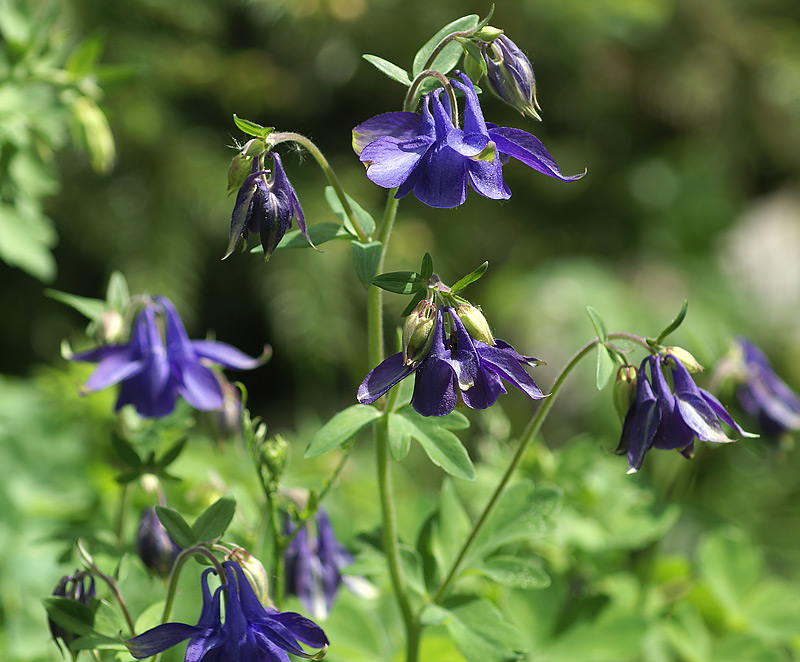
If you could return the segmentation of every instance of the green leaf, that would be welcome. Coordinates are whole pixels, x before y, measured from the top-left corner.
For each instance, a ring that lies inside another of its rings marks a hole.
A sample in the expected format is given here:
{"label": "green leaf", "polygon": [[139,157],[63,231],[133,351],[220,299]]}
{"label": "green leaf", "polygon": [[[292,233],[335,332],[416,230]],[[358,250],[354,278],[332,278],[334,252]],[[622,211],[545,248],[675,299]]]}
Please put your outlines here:
{"label": "green leaf", "polygon": [[607,331],[604,323],[595,309],[591,306],[587,306],[586,309],[595,330],[597,336],[603,345],[607,340]]}
{"label": "green leaf", "polygon": [[423,572],[423,564],[421,555],[416,549],[407,545],[400,543],[400,559],[403,569],[403,573],[408,587],[423,597],[427,595]]}
{"label": "green leaf", "polygon": [[64,69],[76,77],[84,77],[91,73],[97,62],[102,52],[104,45],[104,39],[99,35],[93,35],[82,40],[70,54],[65,63]]}
{"label": "green leaf", "polygon": [[338,413],[331,419],[314,435],[307,448],[305,454],[306,458],[318,456],[340,446],[354,437],[380,417],[382,413],[373,406],[356,404]]}
{"label": "green leaf", "polygon": [[354,267],[358,278],[365,288],[369,288],[376,273],[380,261],[382,246],[382,242],[374,241],[367,243],[362,243],[354,239],[351,243]]}
{"label": "green leaf", "polygon": [[65,630],[74,634],[84,636],[93,634],[94,612],[89,606],[78,601],[63,597],[51,597],[44,600],[44,604],[49,618]]}
{"label": "green leaf", "polygon": [[403,433],[417,440],[432,462],[448,473],[459,478],[470,480],[475,480],[475,470],[467,452],[459,438],[437,421],[438,417],[423,417],[412,409],[405,407],[396,413],[397,419],[396,424]]}
{"label": "green leaf", "polygon": [[669,335],[679,327],[683,321],[687,313],[688,305],[688,300],[684,300],[682,308],[677,316],[658,336],[655,341],[655,344],[658,345]]}
{"label": "green leaf", "polygon": [[521,589],[530,589],[534,588],[541,589],[548,587],[551,583],[551,579],[539,562],[533,560],[511,556],[497,556],[489,559],[481,565],[475,566],[474,569],[488,577],[495,582],[503,585]]}
{"label": "green leaf", "polygon": [[390,413],[388,423],[388,441],[390,453],[395,461],[400,462],[405,458],[410,448],[411,435],[410,435],[402,417],[394,413]]}
{"label": "green leaf", "polygon": [[400,67],[384,59],[374,55],[369,54],[365,54],[361,56],[380,71],[390,78],[408,87],[410,86],[412,82],[407,72]]}
{"label": "green leaf", "polygon": [[450,290],[451,294],[456,294],[462,290],[471,283],[476,281],[482,277],[488,268],[488,261],[485,262],[475,270],[462,278],[453,285]]}
{"label": "green leaf", "polygon": [[419,289],[414,296],[410,299],[408,304],[401,314],[401,317],[405,317],[411,314],[411,313],[422,300],[427,296],[427,292],[425,287]]}
{"label": "green leaf", "polygon": [[[415,77],[425,69],[427,61],[438,44],[447,36],[455,32],[460,32],[476,29],[480,18],[476,15],[468,15],[451,22],[436,33],[416,54],[414,58],[412,70]],[[462,54],[462,49],[458,41],[454,40],[443,48],[432,63],[427,67],[445,74],[449,73],[457,64]]]}
{"label": "green leaf", "polygon": [[701,576],[716,600],[729,614],[739,616],[741,612],[741,602],[749,591],[759,582],[763,569],[763,559],[755,546],[748,541],[745,534],[740,530],[731,528],[717,531],[707,534],[700,543],[698,558]]}
{"label": "green leaf", "polygon": [[236,508],[236,501],[233,497],[227,496],[223,496],[198,516],[191,528],[192,535],[197,542],[206,542],[213,541],[221,537],[225,532],[233,518]]}
{"label": "green leaf", "polygon": [[97,322],[100,318],[106,307],[106,302],[103,300],[78,296],[55,290],[49,289],[44,290],[45,295],[69,306],[76,310],[92,321]]}
{"label": "green leaf", "polygon": [[430,279],[433,274],[433,263],[432,258],[429,253],[426,252],[422,260],[420,271],[420,275],[422,279],[426,281]]}
{"label": "green leaf", "polygon": [[[334,222],[323,222],[308,227],[307,231],[310,241],[317,247],[329,241],[336,239],[352,239],[352,235],[343,227],[339,224]],[[311,247],[299,229],[285,233],[275,250],[293,248],[309,248]],[[263,252],[263,247],[259,245],[252,249],[251,253],[256,253]]]}
{"label": "green leaf", "polygon": [[171,446],[165,453],[163,456],[158,459],[157,464],[158,468],[165,469],[179,457],[188,440],[184,438]]}
{"label": "green leaf", "polygon": [[431,551],[442,574],[450,568],[471,529],[470,519],[457,494],[451,480],[444,480],[439,500],[439,506],[434,525],[432,538]]}
{"label": "green leaf", "polygon": [[424,625],[428,625],[433,626],[442,624],[452,617],[449,611],[433,603],[429,603],[424,608],[420,616],[420,622]]}
{"label": "green leaf", "polygon": [[598,390],[602,390],[607,384],[614,373],[616,366],[614,359],[606,346],[601,344],[597,344],[596,386]]}
{"label": "green leaf", "polygon": [[196,541],[191,527],[176,510],[162,506],[156,506],[155,509],[159,520],[178,545],[184,548],[192,547]]}
{"label": "green leaf", "polygon": [[256,137],[267,138],[274,129],[274,127],[264,127],[254,122],[241,118],[240,119],[235,113],[233,116],[234,122],[239,129],[246,134]]}
{"label": "green leaf", "polygon": [[506,662],[520,658],[525,646],[523,636],[517,627],[507,620],[505,616],[489,601],[482,599],[467,599],[451,607],[449,602],[445,606],[451,617],[444,624],[462,655],[470,662]]}
{"label": "green leaf", "polygon": [[505,544],[531,538],[545,533],[551,528],[550,517],[560,508],[562,493],[556,488],[535,488],[532,482],[524,481],[509,487],[500,499],[495,511],[475,541],[469,559],[482,558]]}
{"label": "green leaf", "polygon": [[464,63],[464,71],[474,83],[478,82],[482,76],[487,75],[487,66],[483,56],[481,48],[473,41],[468,40],[461,43],[466,55]]}
{"label": "green leaf", "polygon": [[[348,216],[345,212],[344,208],[335,190],[332,186],[325,187],[325,198],[329,207],[334,214],[341,219],[348,232],[353,236],[358,236],[357,232]],[[365,210],[349,195],[345,194],[345,197],[366,236],[369,237],[375,232],[375,222],[371,215]]]}
{"label": "green leaf", "polygon": [[117,433],[112,433],[111,438],[111,443],[112,447],[119,457],[127,467],[136,470],[141,469],[143,465],[141,459],[131,444]]}
{"label": "green leaf", "polygon": [[421,276],[415,272],[405,271],[403,272],[392,272],[381,274],[373,279],[372,284],[380,288],[394,293],[406,295],[411,294],[423,288],[424,282]]}
{"label": "green leaf", "polygon": [[[72,642],[71,647],[74,650],[89,650],[93,649],[104,650],[114,650],[124,652],[128,650],[124,643],[121,639],[99,634],[91,634],[91,635],[80,637]],[[142,631],[137,629],[138,633]],[[157,625],[160,621],[156,621]]]}

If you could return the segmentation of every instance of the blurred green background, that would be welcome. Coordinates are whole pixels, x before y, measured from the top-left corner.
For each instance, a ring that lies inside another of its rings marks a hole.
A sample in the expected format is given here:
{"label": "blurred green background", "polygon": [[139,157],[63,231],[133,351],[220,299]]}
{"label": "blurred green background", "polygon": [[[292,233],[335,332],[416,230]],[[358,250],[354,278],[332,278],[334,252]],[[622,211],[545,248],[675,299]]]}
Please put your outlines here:
{"label": "blurred green background", "polygon": [[[70,565],[55,566],[64,546],[50,542],[55,524],[74,512],[108,512],[114,488],[102,435],[113,397],[77,398],[77,385],[88,372],[65,364],[58,351],[62,338],[86,347],[81,316],[42,294],[45,287],[101,298],[111,271],[123,271],[133,291],[167,295],[176,303],[193,338],[210,331],[253,355],[267,342],[275,348],[272,362],[245,377],[253,411],[296,443],[295,479],[310,484],[317,475],[298,461],[311,432],[353,399],[365,372],[365,292],[353,274],[347,244],[278,252],[266,267],[257,255],[237,254],[222,263],[233,200],[225,193],[227,165],[239,134],[231,114],[311,137],[328,156],[348,192],[378,217],[386,194],[369,182],[350,148],[350,129],[365,119],[400,107],[404,91],[359,57],[369,52],[408,67],[416,49],[443,25],[465,13],[486,14],[488,4],[450,0],[226,0],[63,0],[42,52],[67,53],[86,37],[100,38],[98,106],[106,113],[116,146],[114,167],[98,175],[65,108],[65,91],[43,81],[19,82],[21,44],[32,38],[48,3],[0,1],[0,23],[6,55],[0,74],[0,124],[5,125],[1,165],[12,174],[0,186],[5,210],[16,188],[28,188],[55,229],[54,264],[34,275],[0,261],[0,441],[0,457],[10,476],[0,488],[0,651],[5,659],[55,659],[39,603]],[[533,59],[544,123],[531,123],[487,94],[483,104],[487,121],[536,133],[567,174],[589,168],[586,178],[567,186],[512,162],[503,170],[514,197],[501,204],[474,195],[458,210],[431,210],[410,197],[402,202],[387,269],[414,269],[428,250],[443,281],[452,282],[488,259],[490,271],[468,294],[482,307],[498,336],[549,363],[535,372],[544,389],[569,355],[594,333],[584,307],[596,307],[610,329],[655,336],[689,299],[689,317],[674,339],[710,368],[736,332],[747,335],[765,350],[788,383],[800,387],[800,4],[791,0],[503,0],[491,19]],[[767,573],[800,583],[800,489],[797,450],[757,439],[721,449],[703,449],[691,464],[667,454],[652,454],[642,475],[626,478],[624,460],[610,457],[620,430],[607,393],[596,394],[588,363],[564,391],[542,433],[551,449],[530,462],[531,476],[564,486],[572,523],[542,549],[561,591],[598,590],[617,529],[600,524],[604,510],[626,512],[624,499],[653,505],[648,517],[661,517],[668,503],[681,505],[680,520],[625,544],[614,568],[634,567],[638,553],[670,530],[664,549],[693,564],[703,531],[731,525],[702,549],[736,550],[740,544],[767,560]],[[791,622],[775,637],[733,626],[715,611],[699,609],[712,636],[733,632],[771,642],[748,657],[725,657],[724,651],[750,650],[732,641],[709,653],[651,646],[648,660],[791,660]],[[283,160],[310,223],[334,220],[321,195],[326,180],[310,158],[288,151]],[[518,434],[532,407],[518,392],[505,397],[499,419],[472,417],[475,433],[466,439],[476,460],[495,424]],[[14,121],[35,114],[38,133],[28,170],[15,160]],[[551,651],[539,659],[642,659],[644,629],[609,656]],[[374,513],[354,496],[330,507],[346,528],[363,516],[374,526]],[[358,448],[351,479],[371,481],[370,448]],[[427,471],[419,509],[429,508],[442,478]],[[396,319],[406,302],[388,294],[387,319]],[[691,617],[677,615],[678,626],[691,631]]]}

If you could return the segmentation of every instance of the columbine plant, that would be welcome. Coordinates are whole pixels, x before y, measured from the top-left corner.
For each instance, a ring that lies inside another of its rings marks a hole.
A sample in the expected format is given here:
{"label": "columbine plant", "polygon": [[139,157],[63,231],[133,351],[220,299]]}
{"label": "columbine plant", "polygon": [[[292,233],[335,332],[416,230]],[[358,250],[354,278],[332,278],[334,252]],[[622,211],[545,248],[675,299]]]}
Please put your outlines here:
{"label": "columbine plant", "polygon": [[[263,362],[219,341],[190,340],[174,307],[166,297],[130,298],[119,276],[112,278],[107,300],[92,302],[61,293],[52,294],[92,316],[90,332],[102,344],[68,358],[98,364],[82,389],[93,392],[119,383],[116,411],[130,403],[146,421],[120,427],[113,444],[123,469],[116,479],[122,486],[115,534],[119,549],[125,549],[124,516],[133,489],[145,481],[175,481],[169,468],[184,450],[183,438],[157,454],[152,439],[173,431],[154,421],[173,413],[178,397],[199,411],[216,411],[250,454],[261,501],[233,522],[237,504],[230,495],[221,497],[189,524],[178,511],[160,505],[141,520],[139,549],[146,564],[169,576],[160,624],[139,633],[113,573],[103,572],[81,542],[76,547],[87,571],[61,581],[56,595],[81,604],[47,603],[54,634],[73,649],[109,647],[127,651],[139,660],[187,642],[185,662],[224,660],[288,661],[288,655],[317,659],[337,644],[316,623],[297,613],[280,611],[284,594],[294,594],[315,618],[329,614],[352,557],[333,535],[332,525],[321,504],[333,491],[360,432],[372,430],[381,525],[363,540],[384,563],[404,633],[390,631],[386,638],[404,649],[406,662],[418,662],[425,627],[441,625],[468,661],[519,659],[513,619],[486,597],[498,593],[489,580],[520,586],[519,577],[536,575],[520,544],[557,509],[560,492],[513,479],[570,373],[583,358],[597,352],[596,388],[605,388],[616,370],[615,398],[624,420],[618,452],[627,454],[629,473],[637,473],[650,449],[673,449],[691,458],[696,439],[727,444],[735,433],[748,437],[713,394],[697,386],[690,372],[699,367],[687,352],[663,343],[683,322],[687,306],[655,339],[624,332],[608,333],[596,310],[588,309],[596,335],[575,353],[544,392],[528,371],[545,364],[498,339],[479,307],[464,298],[463,290],[486,273],[487,262],[449,287],[434,273],[432,257],[426,253],[417,271],[382,272],[400,199],[411,193],[431,208],[454,208],[466,203],[469,187],[490,200],[510,199],[502,168],[512,158],[562,183],[580,179],[586,172],[565,176],[538,138],[519,127],[499,127],[486,121],[476,87],[484,78],[489,89],[528,118],[541,120],[532,65],[519,47],[485,19],[467,15],[442,29],[416,53],[410,72],[377,56],[364,57],[407,90],[403,108],[362,121],[353,131],[352,144],[371,182],[390,191],[379,223],[345,191],[324,155],[309,138],[233,116],[237,127],[250,137],[234,156],[228,174],[228,191],[236,191],[225,258],[257,233],[265,260],[289,246],[317,246],[333,240],[350,241],[356,275],[367,289],[369,373],[353,392],[353,403],[324,424],[307,443],[306,458],[343,449],[329,476],[297,503],[281,485],[290,459],[289,444],[248,411],[245,387],[226,382],[218,368],[251,369]],[[416,441],[433,463],[455,479],[476,480],[472,457],[455,432],[470,427],[469,417],[495,405],[510,384],[533,411],[508,464],[493,484],[480,492],[489,496],[472,519],[447,480],[433,514],[418,526],[418,541],[400,540],[390,460],[402,461]],[[797,429],[800,403],[754,347],[740,340],[742,392],[762,418],[784,428]],[[285,142],[307,150],[331,182],[324,197],[337,220],[308,224],[276,149]],[[201,577],[202,608],[196,625],[169,621],[185,562],[194,556],[210,566]],[[118,604],[128,631],[123,638],[94,630],[92,577],[101,578]],[[383,291],[410,297],[396,350],[385,355]],[[633,350],[645,352],[637,370],[629,355]],[[233,539],[238,534],[250,540],[249,552]]]}

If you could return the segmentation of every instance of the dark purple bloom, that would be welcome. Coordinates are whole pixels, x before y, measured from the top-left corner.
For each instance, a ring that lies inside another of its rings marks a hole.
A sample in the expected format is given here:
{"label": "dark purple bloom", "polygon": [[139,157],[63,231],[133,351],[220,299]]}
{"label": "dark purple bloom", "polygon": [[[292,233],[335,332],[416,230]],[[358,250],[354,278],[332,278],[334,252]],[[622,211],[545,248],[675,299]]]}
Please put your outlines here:
{"label": "dark purple bloom", "polygon": [[[74,575],[67,575],[62,578],[54,590],[53,596],[72,600],[92,609],[92,600],[96,595],[95,581],[92,575],[86,571],[77,571]],[[49,626],[53,639],[61,651],[61,646],[58,641],[60,638],[69,649],[72,642],[77,636],[74,632],[68,631],[48,618]]]}
{"label": "dark purple bloom", "polygon": [[585,173],[564,177],[553,159],[535,136],[521,130],[485,123],[474,85],[466,75],[460,74],[461,80],[451,80],[452,84],[466,95],[463,128],[455,127],[451,116],[449,101],[442,88],[425,95],[422,114],[403,112],[387,113],[371,118],[353,129],[353,147],[367,168],[367,178],[383,188],[399,187],[395,197],[400,198],[411,192],[422,202],[431,207],[453,208],[466,202],[468,184],[481,195],[493,199],[508,199],[512,194],[502,178],[502,164],[512,157],[542,173],[566,182],[581,178]]}
{"label": "dark purple bloom", "polygon": [[758,419],[760,426],[765,433],[773,437],[778,436],[785,431],[800,429],[800,399],[794,391],[776,375],[769,361],[762,351],[745,338],[740,337],[735,340],[736,346],[741,354],[741,366],[737,366],[741,381],[736,391],[736,395],[743,410],[749,415]]}
{"label": "dark purple bloom", "polygon": [[358,399],[363,405],[372,403],[403,379],[417,371],[411,406],[422,416],[443,416],[453,411],[460,397],[467,406],[474,409],[486,409],[494,403],[501,393],[507,393],[503,379],[520,389],[533,399],[546,397],[522,366],[535,366],[541,363],[536,359],[518,354],[510,345],[499,339],[493,347],[470,336],[453,309],[447,308],[453,325],[449,336],[445,334],[443,313],[440,307],[437,313],[430,352],[418,362],[405,362],[402,352],[390,356],[370,372],[359,387]]}
{"label": "dark purple bloom", "polygon": [[341,584],[345,583],[353,591],[361,594],[360,585],[366,582],[363,578],[343,576],[340,570],[353,562],[353,557],[345,547],[337,541],[327,513],[320,509],[314,517],[315,535],[309,533],[309,522],[302,528],[293,539],[285,553],[286,571],[286,593],[298,596],[303,605],[315,618],[322,619],[326,618],[334,602]]}
{"label": "dark purple bloom", "polygon": [[[696,386],[685,366],[676,357],[650,356],[643,360],[638,372],[636,397],[625,418],[618,453],[627,452],[629,463],[629,473],[635,473],[641,468],[645,454],[652,448],[680,451],[685,457],[692,457],[695,437],[703,441],[722,443],[735,441],[728,437],[721,426],[722,421],[745,436],[753,436],[743,430],[730,416],[718,400],[708,392]],[[661,367],[668,362],[671,366],[673,388],[671,392]],[[646,370],[649,366],[649,380]]]}
{"label": "dark purple bloom", "polygon": [[[142,417],[156,418],[166,416],[174,410],[176,397],[180,396],[196,409],[207,411],[220,409],[224,403],[222,388],[212,369],[205,364],[210,363],[233,369],[252,369],[260,364],[261,360],[250,357],[227,343],[205,340],[189,340],[184,327],[172,303],[164,297],[154,297],[153,303],[148,305],[138,314],[128,343],[106,345],[72,355],[70,359],[98,363],[97,367],[84,385],[86,391],[98,391],[120,382],[116,410],[131,403]],[[155,314],[163,316],[165,332],[162,337]]]}
{"label": "dark purple bloom", "polygon": [[137,534],[136,545],[137,552],[143,563],[149,570],[162,577],[168,576],[176,559],[182,548],[174,541],[158,518],[155,508],[147,507],[142,510]]}
{"label": "dark purple bloom", "polygon": [[[149,657],[189,639],[184,662],[290,662],[287,652],[303,658],[315,657],[302,649],[299,642],[318,649],[326,648],[329,643],[322,629],[310,620],[294,612],[281,612],[265,607],[260,603],[239,564],[235,562],[227,562],[223,564],[226,575],[226,583],[216,589],[212,597],[208,584],[208,575],[216,571],[211,568],[204,571],[201,582],[203,601],[200,619],[195,626],[179,623],[162,624],[125,642],[131,655],[138,659]],[[220,614],[220,597],[222,590],[226,595],[224,625]]]}
{"label": "dark purple bloom", "polygon": [[482,47],[484,61],[487,67],[487,80],[492,91],[503,101],[533,119],[541,121],[539,113],[540,109],[536,98],[536,86],[534,72],[530,61],[514,42],[504,35],[500,35],[497,39]]}
{"label": "dark purple bloom", "polygon": [[252,171],[238,191],[231,222],[228,249],[223,259],[231,255],[241,238],[247,239],[249,233],[259,234],[264,253],[265,261],[269,259],[280,241],[291,226],[293,217],[297,220],[297,224],[306,239],[311,243],[307,233],[306,224],[299,200],[291,183],[285,174],[279,155],[275,153],[270,153],[274,166],[271,173],[266,170],[258,170],[258,159],[254,159]]}

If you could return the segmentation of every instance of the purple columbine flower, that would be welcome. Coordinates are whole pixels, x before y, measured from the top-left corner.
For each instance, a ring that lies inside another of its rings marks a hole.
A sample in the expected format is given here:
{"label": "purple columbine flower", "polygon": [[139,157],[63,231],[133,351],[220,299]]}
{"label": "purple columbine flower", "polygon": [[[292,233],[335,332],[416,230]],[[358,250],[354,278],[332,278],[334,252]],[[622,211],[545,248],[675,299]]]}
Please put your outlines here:
{"label": "purple columbine flower", "polygon": [[[189,639],[184,661],[192,662],[290,662],[287,653],[304,658],[314,658],[319,656],[309,654],[300,646],[300,642],[317,649],[325,649],[329,642],[322,629],[312,621],[296,613],[279,611],[264,606],[260,603],[239,564],[235,562],[224,562],[226,583],[216,589],[212,597],[208,584],[208,575],[216,572],[212,567],[204,571],[201,580],[203,600],[201,615],[197,624],[170,623],[162,624],[125,642],[130,654],[137,659],[149,657]],[[220,595],[223,590],[226,596],[224,625],[220,615]]]}
{"label": "purple columbine flower", "polygon": [[[636,397],[625,418],[620,443],[616,452],[621,453],[627,452],[630,473],[635,473],[641,468],[645,454],[652,448],[668,450],[678,450],[687,458],[692,457],[695,437],[703,441],[722,443],[735,441],[726,435],[720,423],[725,423],[744,436],[757,436],[744,431],[732,418],[713,395],[696,386],[685,366],[676,357],[650,356],[643,360],[638,371]],[[671,366],[673,386],[672,392],[661,369],[668,360]],[[648,366],[650,373],[649,380],[646,371]]]}
{"label": "purple columbine flower", "polygon": [[735,393],[742,408],[748,415],[758,419],[761,428],[768,436],[775,437],[786,431],[800,429],[800,398],[786,383],[777,376],[765,354],[746,338],[737,337],[734,344],[740,355],[736,372],[741,381]]}
{"label": "purple columbine flower", "polygon": [[554,160],[536,137],[519,129],[496,126],[485,122],[474,86],[466,75],[460,74],[461,80],[451,80],[452,84],[466,95],[463,128],[455,127],[451,116],[449,101],[441,88],[425,95],[422,114],[407,112],[392,112],[373,117],[353,129],[353,147],[367,168],[367,177],[379,186],[386,188],[400,187],[394,197],[400,198],[411,192],[426,205],[439,208],[453,208],[466,202],[468,184],[481,195],[493,199],[507,199],[512,195],[502,176],[502,166],[510,156],[546,175],[565,181],[579,180],[586,172],[571,176],[563,175]]}
{"label": "purple columbine flower", "polygon": [[[299,531],[290,544],[285,553],[286,570],[286,592],[297,597],[314,618],[325,619],[332,607],[342,583],[353,592],[366,598],[370,593],[367,581],[360,577],[343,575],[340,570],[353,562],[353,556],[336,538],[327,513],[321,509],[315,514],[316,535],[310,536],[308,529],[308,523]],[[287,533],[291,532],[291,526],[287,520]]]}
{"label": "purple columbine flower", "polygon": [[285,174],[280,157],[275,153],[267,154],[275,162],[272,171],[258,170],[258,159],[253,160],[252,172],[239,189],[232,215],[228,248],[224,259],[231,255],[242,238],[247,239],[249,233],[259,234],[264,253],[265,261],[269,259],[280,241],[291,226],[294,217],[303,235],[310,244],[303,212],[293,186]]}
{"label": "purple columbine flower", "polygon": [[[253,358],[226,343],[204,340],[189,340],[184,327],[172,303],[164,297],[157,296],[138,314],[128,343],[106,345],[72,355],[71,360],[99,363],[83,387],[87,391],[98,391],[115,384],[120,383],[116,411],[131,403],[142,417],[159,418],[170,414],[174,410],[176,397],[180,396],[196,409],[207,411],[220,409],[224,403],[222,388],[209,363],[235,369],[252,369],[261,364],[261,359]],[[163,317],[165,333],[163,337],[156,319],[157,313]]]}
{"label": "purple columbine flower", "polygon": [[530,60],[517,46],[513,41],[504,35],[500,36],[489,44],[482,45],[483,58],[487,68],[487,80],[492,91],[503,101],[530,118],[541,121],[540,110],[536,97],[536,85],[534,73]]}
{"label": "purple columbine flower", "polygon": [[405,362],[402,352],[390,356],[369,373],[358,389],[358,400],[363,404],[371,404],[403,379],[417,372],[411,406],[422,416],[443,416],[453,411],[460,397],[467,406],[473,409],[484,409],[494,404],[500,394],[507,392],[502,380],[506,380],[533,399],[546,397],[523,367],[542,364],[537,359],[520,355],[509,344],[497,339],[494,347],[471,337],[453,309],[447,308],[454,328],[448,337],[445,333],[443,313],[441,307],[437,312],[430,352],[419,361]]}

